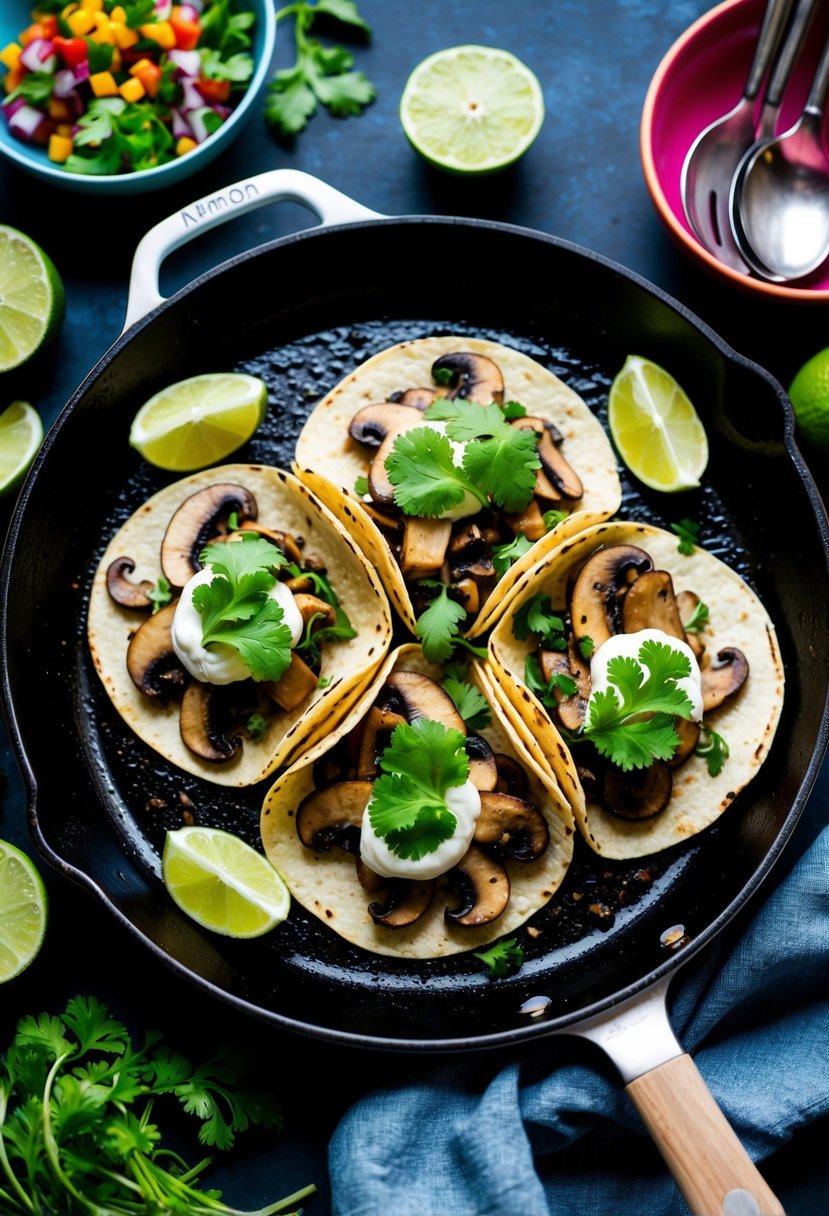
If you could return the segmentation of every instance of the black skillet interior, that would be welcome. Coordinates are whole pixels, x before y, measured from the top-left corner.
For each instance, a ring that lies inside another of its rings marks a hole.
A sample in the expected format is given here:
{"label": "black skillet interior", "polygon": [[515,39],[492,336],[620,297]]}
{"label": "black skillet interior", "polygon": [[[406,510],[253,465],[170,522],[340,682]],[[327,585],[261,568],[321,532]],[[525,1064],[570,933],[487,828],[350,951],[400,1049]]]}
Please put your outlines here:
{"label": "black skillet interior", "polygon": [[[13,520],[6,563],[6,707],[34,795],[33,833],[49,860],[92,888],[132,933],[204,988],[268,1021],[300,1032],[372,1046],[455,1048],[494,1045],[546,1032],[631,992],[705,943],[757,886],[788,837],[811,789],[825,746],[829,652],[826,524],[819,498],[796,453],[785,446],[785,398],[780,387],[654,289],[602,259],[538,234],[504,226],[420,217],[306,232],[252,252],[203,277],[114,345],[61,416],[48,439]],[[538,359],[570,383],[604,419],[609,383],[629,352],[646,355],[672,370],[703,416],[711,444],[710,466],[702,490],[676,496],[649,494],[625,475],[623,513],[665,527],[687,516],[701,522],[703,545],[734,566],[756,588],[777,624],[787,672],[785,709],[772,756],[726,816],[687,845],[632,864],[603,862],[580,845],[562,890],[518,935],[527,959],[515,977],[493,983],[473,956],[400,963],[353,948],[295,905],[287,924],[265,938],[242,943],[206,934],[175,909],[158,876],[164,830],[181,825],[184,804],[197,821],[225,826],[256,844],[263,788],[229,791],[180,773],[132,737],[112,709],[90,665],[84,641],[85,603],[92,570],[113,531],[146,496],[175,478],[147,466],[127,445],[128,427],[137,407],[158,387],[199,371],[235,368],[263,376],[270,390],[270,415],[252,441],[232,458],[288,467],[296,435],[314,401],[358,361],[399,340],[434,333],[473,334],[506,342]]]}

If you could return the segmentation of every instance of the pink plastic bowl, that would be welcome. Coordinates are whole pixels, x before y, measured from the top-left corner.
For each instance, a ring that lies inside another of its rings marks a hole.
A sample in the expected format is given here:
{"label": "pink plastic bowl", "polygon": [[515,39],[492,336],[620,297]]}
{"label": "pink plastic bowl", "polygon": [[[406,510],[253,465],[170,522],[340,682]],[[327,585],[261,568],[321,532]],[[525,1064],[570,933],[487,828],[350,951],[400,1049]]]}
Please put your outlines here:
{"label": "pink plastic bowl", "polygon": [[[670,48],[653,77],[644,103],[640,134],[640,149],[646,184],[658,213],[670,233],[684,251],[716,275],[756,295],[807,302],[829,302],[829,266],[825,266],[794,287],[769,283],[724,266],[700,244],[686,220],[680,197],[680,176],[686,153],[700,131],[734,107],[743,94],[764,9],[764,0],[727,0],[698,19]],[[808,92],[824,38],[819,15],[812,25],[785,94],[777,129],[784,132],[798,120]]]}

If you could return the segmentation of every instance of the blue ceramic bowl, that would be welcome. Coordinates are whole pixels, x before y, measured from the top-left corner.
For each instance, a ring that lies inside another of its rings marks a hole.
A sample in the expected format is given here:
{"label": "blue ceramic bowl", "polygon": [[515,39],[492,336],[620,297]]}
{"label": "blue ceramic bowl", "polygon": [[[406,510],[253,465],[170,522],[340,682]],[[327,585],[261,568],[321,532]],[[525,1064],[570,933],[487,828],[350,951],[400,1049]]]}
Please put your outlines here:
{"label": "blue ceramic bowl", "polygon": [[[71,173],[49,160],[46,149],[21,142],[10,133],[5,118],[0,115],[0,154],[27,172],[52,185],[79,192],[102,195],[119,195],[141,193],[178,182],[201,169],[235,139],[245,121],[255,109],[256,102],[268,77],[275,43],[276,24],[273,0],[245,0],[236,7],[256,12],[251,53],[254,59],[254,71],[246,91],[227,120],[197,148],[169,163],[142,171],[104,176],[93,176]],[[20,32],[30,23],[34,0],[0,0],[0,48],[17,39]],[[0,88],[0,97],[5,96]]]}

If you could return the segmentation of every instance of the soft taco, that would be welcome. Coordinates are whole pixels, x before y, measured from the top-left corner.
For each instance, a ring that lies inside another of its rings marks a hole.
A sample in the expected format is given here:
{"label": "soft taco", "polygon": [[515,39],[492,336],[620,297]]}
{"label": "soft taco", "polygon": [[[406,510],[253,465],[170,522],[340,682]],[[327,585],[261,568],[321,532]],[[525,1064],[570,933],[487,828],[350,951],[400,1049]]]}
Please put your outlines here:
{"label": "soft taco", "polygon": [[376,567],[405,624],[418,635],[428,657],[442,659],[449,653],[448,638],[459,633],[475,637],[492,625],[507,594],[524,571],[569,536],[614,514],[622,496],[615,457],[603,428],[581,397],[541,363],[501,343],[452,335],[408,341],[379,352],[351,372],[316,405],[298,436],[294,470],[340,518]]}
{"label": "soft taco", "polygon": [[758,772],[772,744],[784,699],[784,672],[773,623],[756,594],[736,572],[701,547],[682,552],[677,535],[643,524],[609,521],[566,542],[536,566],[519,587],[489,640],[490,673],[522,739],[531,739],[573,807],[577,824],[592,850],[610,859],[627,859],[654,853],[691,838],[714,822]]}
{"label": "soft taco", "polygon": [[339,728],[280,776],[266,796],[260,820],[264,850],[300,904],[340,936],[371,952],[406,958],[433,958],[477,948],[521,926],[549,901],[565,876],[572,855],[575,830],[571,811],[552,775],[529,756],[492,693],[482,667],[474,661],[466,672],[426,662],[419,646],[407,644],[390,653],[372,685]]}
{"label": "soft taco", "polygon": [[88,616],[88,641],[97,672],[118,713],[147,744],[182,769],[221,785],[251,785],[296,758],[300,750],[342,717],[387,653],[392,631],[390,608],[380,581],[355,544],[323,504],[291,474],[268,467],[238,464],[214,468],[180,480],[157,492],[131,516],[110,541],[93,579]]}

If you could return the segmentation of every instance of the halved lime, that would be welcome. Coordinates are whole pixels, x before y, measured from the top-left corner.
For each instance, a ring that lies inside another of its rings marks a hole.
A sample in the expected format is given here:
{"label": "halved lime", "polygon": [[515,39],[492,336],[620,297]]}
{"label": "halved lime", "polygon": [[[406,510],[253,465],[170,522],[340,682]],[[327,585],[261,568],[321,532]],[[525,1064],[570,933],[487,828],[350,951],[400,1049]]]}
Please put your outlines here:
{"label": "halved lime", "polygon": [[437,51],[416,66],[407,80],[400,103],[400,120],[410,144],[432,164],[460,173],[484,173],[503,168],[516,161],[533,143],[542,125],[545,111],[543,96],[537,77],[527,66],[508,51],[486,46],[465,45]]}
{"label": "halved lime", "polygon": [[10,843],[0,840],[0,983],[13,979],[29,966],[39,952],[45,934],[48,916],[48,903],[46,890],[37,868],[27,855]]}
{"label": "halved lime", "polygon": [[250,438],[263,420],[267,409],[267,387],[261,379],[242,373],[220,372],[202,374],[174,383],[155,394],[138,410],[131,427],[129,442],[151,464],[167,470],[181,472],[201,469],[226,457]]}
{"label": "halved lime", "polygon": [[9,493],[17,487],[26,473],[39,449],[43,439],[43,426],[39,414],[30,404],[16,400],[0,414],[0,496]]}
{"label": "halved lime", "polygon": [[647,358],[630,354],[611,385],[609,396],[609,427],[618,452],[628,469],[646,486],[666,492],[674,492],[697,487],[708,462],[708,441],[702,422],[686,393],[671,374]]}
{"label": "halved lime", "polygon": [[64,288],[58,272],[48,255],[27,235],[7,225],[0,225],[0,372],[5,372],[23,364],[48,340],[55,334],[63,319],[65,307]]}
{"label": "halved lime", "polygon": [[195,825],[168,832],[162,858],[162,875],[168,891],[180,908],[200,925],[217,933],[236,938],[253,938],[268,932],[285,919],[290,908],[290,894],[284,881],[265,856],[233,834],[218,828]]}

